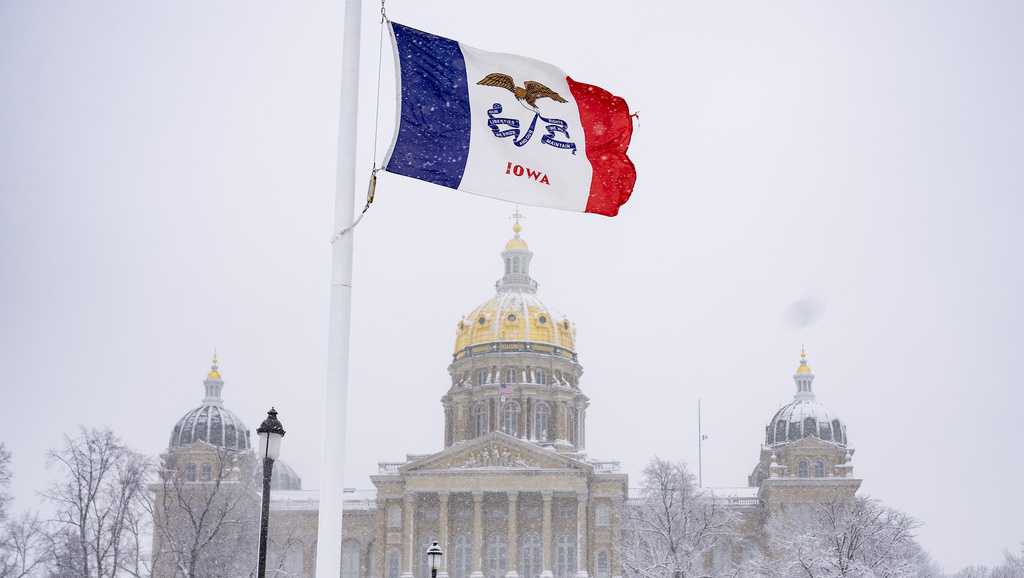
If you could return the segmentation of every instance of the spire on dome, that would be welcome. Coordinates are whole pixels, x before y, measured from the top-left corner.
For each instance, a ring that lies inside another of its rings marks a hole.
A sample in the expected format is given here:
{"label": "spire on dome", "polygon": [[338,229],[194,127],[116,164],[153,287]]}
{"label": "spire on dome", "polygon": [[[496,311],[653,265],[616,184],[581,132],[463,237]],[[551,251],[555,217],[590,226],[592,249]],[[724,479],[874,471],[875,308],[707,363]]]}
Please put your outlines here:
{"label": "spire on dome", "polygon": [[514,237],[506,243],[502,256],[504,263],[504,276],[496,284],[496,288],[499,292],[510,291],[536,292],[537,284],[529,275],[529,266],[533,255],[526,242],[519,236],[522,230],[521,219],[525,218],[516,207],[512,216]]}
{"label": "spire on dome", "polygon": [[223,387],[223,381],[219,370],[218,357],[215,350],[210,369],[204,383],[205,395],[202,401],[203,405],[210,405],[223,406],[223,400],[221,396],[221,392]]}
{"label": "spire on dome", "polygon": [[815,396],[812,390],[812,383],[814,379],[814,375],[807,363],[807,356],[805,348],[801,346],[800,363],[794,375],[794,380],[797,386],[797,392],[794,399],[814,399]]}

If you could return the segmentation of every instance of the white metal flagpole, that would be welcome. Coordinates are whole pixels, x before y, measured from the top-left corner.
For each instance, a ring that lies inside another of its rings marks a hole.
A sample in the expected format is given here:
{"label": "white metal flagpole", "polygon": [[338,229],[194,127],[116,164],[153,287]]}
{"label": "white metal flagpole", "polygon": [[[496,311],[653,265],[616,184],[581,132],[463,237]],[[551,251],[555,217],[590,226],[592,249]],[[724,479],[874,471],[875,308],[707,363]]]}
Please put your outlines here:
{"label": "white metal flagpole", "polygon": [[[316,576],[323,578],[336,578],[340,575],[344,470],[351,311],[351,290],[354,229],[333,240],[327,367],[323,396],[323,435],[316,565]],[[351,225],[354,218],[354,199],[360,48],[361,0],[345,0],[336,183],[334,230],[339,231]]]}

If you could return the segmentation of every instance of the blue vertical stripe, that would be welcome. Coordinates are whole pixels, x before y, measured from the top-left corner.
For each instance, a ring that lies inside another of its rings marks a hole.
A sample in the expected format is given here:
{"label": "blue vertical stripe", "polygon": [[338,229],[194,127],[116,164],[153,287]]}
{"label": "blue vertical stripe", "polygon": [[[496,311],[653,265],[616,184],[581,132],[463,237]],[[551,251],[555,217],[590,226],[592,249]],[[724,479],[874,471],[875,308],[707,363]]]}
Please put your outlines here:
{"label": "blue vertical stripe", "polygon": [[457,189],[464,174],[470,146],[470,109],[465,61],[459,45],[456,41],[427,33],[392,22],[399,61],[401,85],[401,102],[400,121],[395,142],[386,170],[395,173]]}

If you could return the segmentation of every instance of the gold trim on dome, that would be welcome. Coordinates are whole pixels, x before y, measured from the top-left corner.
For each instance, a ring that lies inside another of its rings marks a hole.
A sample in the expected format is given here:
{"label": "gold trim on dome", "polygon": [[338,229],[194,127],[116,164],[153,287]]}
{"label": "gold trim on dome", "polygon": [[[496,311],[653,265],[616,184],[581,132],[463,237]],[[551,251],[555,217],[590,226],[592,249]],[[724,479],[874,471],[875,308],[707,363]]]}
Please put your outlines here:
{"label": "gold trim on dome", "polygon": [[478,307],[458,323],[456,333],[455,352],[482,344],[502,342],[522,342],[546,344],[575,352],[575,326],[568,319],[555,317],[549,309],[533,294],[511,292],[513,293],[500,293]]}

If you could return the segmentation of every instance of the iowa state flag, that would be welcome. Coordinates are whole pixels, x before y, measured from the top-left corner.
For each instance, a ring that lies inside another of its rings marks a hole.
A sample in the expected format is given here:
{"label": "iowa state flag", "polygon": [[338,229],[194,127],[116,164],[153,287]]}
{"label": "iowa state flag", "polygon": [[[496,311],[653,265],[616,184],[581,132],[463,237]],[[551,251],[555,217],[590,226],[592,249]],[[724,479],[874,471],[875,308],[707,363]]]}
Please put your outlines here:
{"label": "iowa state flag", "polygon": [[387,171],[455,189],[517,203],[614,216],[630,196],[637,175],[626,153],[633,129],[626,101],[598,87],[578,82],[553,65],[525,57],[484,51],[448,39],[391,22],[399,89],[399,116],[395,137],[384,166]]}

